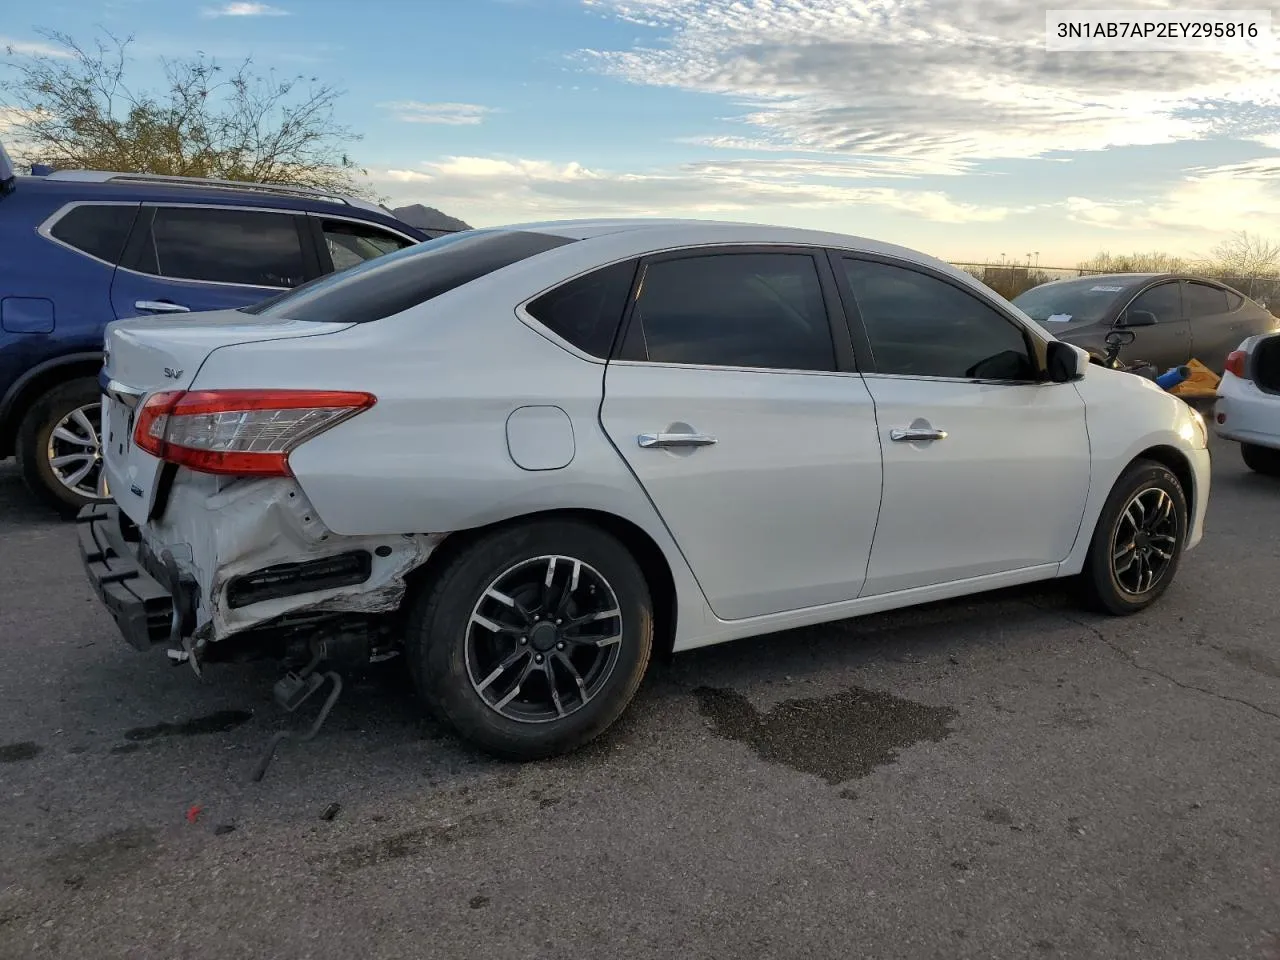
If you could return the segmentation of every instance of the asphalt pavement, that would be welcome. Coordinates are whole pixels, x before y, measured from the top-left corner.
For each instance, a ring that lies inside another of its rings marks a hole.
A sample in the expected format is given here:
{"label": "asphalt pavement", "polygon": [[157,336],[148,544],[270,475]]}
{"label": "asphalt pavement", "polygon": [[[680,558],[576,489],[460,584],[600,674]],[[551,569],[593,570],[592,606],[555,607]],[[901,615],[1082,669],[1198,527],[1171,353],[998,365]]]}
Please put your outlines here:
{"label": "asphalt pavement", "polygon": [[1280,644],[1274,622],[1280,565],[1280,484],[1247,473],[1233,444],[1217,444],[1207,536],[1157,608],[1119,620],[1084,614],[1060,588],[1037,588],[779,634],[682,655],[653,673],[622,723],[590,748],[562,760],[517,766],[483,758],[424,717],[394,676],[354,677],[317,740],[284,743],[261,783],[249,776],[274,730],[304,730],[311,716],[284,715],[269,698],[275,674],[267,665],[218,665],[200,682],[187,667],[127,649],[84,581],[71,525],[54,520],[25,493],[10,462],[0,462],[0,957],[151,960],[261,958],[681,958],[1122,958],[1280,960]]}

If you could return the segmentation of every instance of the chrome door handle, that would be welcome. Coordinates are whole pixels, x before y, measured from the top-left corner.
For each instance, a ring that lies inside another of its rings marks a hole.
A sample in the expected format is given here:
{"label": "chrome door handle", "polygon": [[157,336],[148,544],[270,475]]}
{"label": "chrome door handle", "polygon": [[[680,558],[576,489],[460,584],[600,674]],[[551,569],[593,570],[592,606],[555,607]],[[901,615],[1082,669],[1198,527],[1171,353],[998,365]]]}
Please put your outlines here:
{"label": "chrome door handle", "polygon": [[939,440],[945,439],[948,435],[946,431],[932,428],[917,428],[901,429],[895,428],[890,431],[891,440],[898,442],[915,442]]}
{"label": "chrome door handle", "polygon": [[141,310],[158,313],[180,313],[191,312],[188,307],[176,303],[161,301],[153,301],[141,300],[135,302],[135,308]]}
{"label": "chrome door handle", "polygon": [[688,433],[657,433],[655,434],[642,434],[637,437],[638,443],[641,448],[689,447],[711,445],[717,442],[715,438],[704,434]]}

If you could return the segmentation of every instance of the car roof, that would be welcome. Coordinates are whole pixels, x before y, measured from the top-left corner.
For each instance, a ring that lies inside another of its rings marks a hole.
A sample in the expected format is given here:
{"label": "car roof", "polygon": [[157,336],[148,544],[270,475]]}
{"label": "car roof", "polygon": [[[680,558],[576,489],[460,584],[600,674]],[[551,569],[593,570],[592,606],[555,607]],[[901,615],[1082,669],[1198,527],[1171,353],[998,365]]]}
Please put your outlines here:
{"label": "car roof", "polygon": [[1061,278],[1046,282],[1029,289],[1038,289],[1042,287],[1070,285],[1081,285],[1089,283],[1120,284],[1126,288],[1142,285],[1158,279],[1172,279],[1178,276],[1174,274],[1158,273],[1111,273],[1109,274],[1091,274],[1086,276]]}
{"label": "car roof", "polygon": [[843,248],[926,264],[950,275],[970,277],[952,265],[914,249],[859,236],[820,230],[737,221],[702,220],[687,218],[602,218],[515,223],[492,229],[543,233],[579,240],[629,233],[643,235],[644,244],[653,250],[701,244],[738,243],[789,244]]}
{"label": "car roof", "polygon": [[430,234],[403,222],[387,209],[364,199],[285,185],[261,184],[205,178],[170,177],[99,171],[68,170],[41,175],[18,176],[15,188],[22,191],[34,190],[64,201],[88,200],[219,204],[229,206],[264,207],[286,210],[323,213],[385,224],[420,240],[428,239]]}

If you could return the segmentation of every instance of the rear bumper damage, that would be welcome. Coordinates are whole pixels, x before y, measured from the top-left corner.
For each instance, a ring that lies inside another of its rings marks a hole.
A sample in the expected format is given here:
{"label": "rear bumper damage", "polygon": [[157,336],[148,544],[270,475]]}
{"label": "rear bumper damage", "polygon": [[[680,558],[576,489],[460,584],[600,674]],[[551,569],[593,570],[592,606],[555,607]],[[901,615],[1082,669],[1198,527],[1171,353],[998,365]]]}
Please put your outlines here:
{"label": "rear bumper damage", "polygon": [[354,537],[334,534],[322,523],[295,480],[279,478],[227,481],[183,471],[172,484],[161,516],[136,529],[114,504],[85,507],[79,518],[81,556],[89,579],[129,644],[142,650],[165,641],[195,657],[209,644],[301,615],[395,613],[404,598],[406,574],[425,562],[444,535],[410,534],[395,536]]}

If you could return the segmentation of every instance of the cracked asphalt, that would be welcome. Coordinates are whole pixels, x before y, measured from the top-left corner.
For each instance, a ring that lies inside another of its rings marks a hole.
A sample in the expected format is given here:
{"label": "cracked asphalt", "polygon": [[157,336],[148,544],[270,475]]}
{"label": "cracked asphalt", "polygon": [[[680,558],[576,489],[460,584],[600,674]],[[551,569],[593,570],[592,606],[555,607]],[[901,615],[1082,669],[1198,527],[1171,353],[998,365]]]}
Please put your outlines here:
{"label": "cracked asphalt", "polygon": [[304,729],[311,716],[282,716],[269,699],[274,673],[264,665],[216,666],[202,684],[185,668],[125,648],[83,580],[71,526],[53,520],[25,494],[10,462],[0,463],[0,958],[283,958],[796,958],[1280,958],[1280,645],[1274,625],[1280,554],[1280,484],[1246,472],[1233,445],[1215,443],[1215,486],[1204,544],[1186,558],[1173,590],[1149,613],[1120,621],[1082,613],[1058,587],[1037,588],[754,639],[684,655],[652,674],[623,723],[602,740],[568,759],[520,766],[481,758],[422,716],[393,674],[352,678],[322,734],[310,744],[285,741],[262,783],[249,782],[260,752],[276,729]]}

